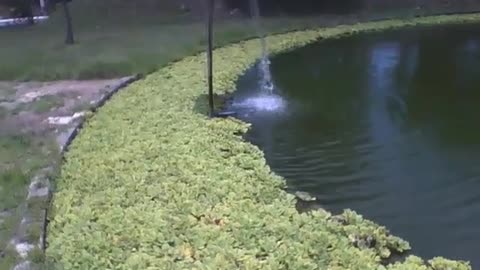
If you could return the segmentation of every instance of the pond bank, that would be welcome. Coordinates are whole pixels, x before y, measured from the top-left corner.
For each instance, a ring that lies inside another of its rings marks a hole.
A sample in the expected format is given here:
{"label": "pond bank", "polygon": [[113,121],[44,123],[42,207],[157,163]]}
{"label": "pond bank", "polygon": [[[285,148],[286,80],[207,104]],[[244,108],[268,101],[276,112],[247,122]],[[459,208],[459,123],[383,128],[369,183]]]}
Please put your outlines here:
{"label": "pond bank", "polygon": [[258,89],[257,66],[250,69],[238,82],[231,111],[237,112],[238,118],[253,125],[244,139],[262,149],[269,165],[275,173],[286,178],[289,191],[306,191],[318,198],[323,206],[334,213],[339,213],[350,207],[367,218],[385,226],[394,234],[408,240],[414,249],[414,253],[425,258],[440,256],[471,261],[473,269],[480,268],[480,261],[475,248],[480,236],[476,231],[480,221],[476,216],[480,209],[478,194],[480,187],[480,172],[477,165],[480,161],[480,129],[474,124],[480,112],[478,105],[480,81],[478,70],[480,66],[480,24],[421,27],[360,35],[334,40],[325,40],[271,58],[271,72],[276,87],[275,96],[264,96]]}
{"label": "pond bank", "polygon": [[[450,261],[439,258],[427,262],[415,257],[409,257],[405,262],[384,266],[382,260],[390,257],[393,252],[403,252],[410,248],[408,243],[389,234],[388,230],[369,221],[350,211],[345,211],[341,225],[329,212],[322,211],[300,214],[295,210],[295,198],[284,191],[284,180],[271,173],[260,150],[242,140],[241,136],[248,128],[247,124],[231,119],[210,119],[206,117],[207,105],[202,95],[205,90],[204,78],[205,56],[201,54],[178,61],[135,83],[117,95],[91,118],[72,145],[60,175],[49,231],[48,259],[59,267],[94,268],[121,267],[129,269],[144,269],[150,267],[164,267],[168,269],[187,269],[202,266],[218,269],[241,268],[269,268],[396,269],[470,269],[467,263]],[[273,53],[278,53],[322,39],[339,37],[367,31],[378,31],[411,26],[476,22],[480,21],[480,15],[424,17],[407,21],[398,20],[343,26],[271,36],[267,40]],[[219,94],[234,90],[237,78],[256,60],[260,51],[257,39],[216,49],[215,86]],[[375,245],[369,244],[367,235],[375,238]],[[364,237],[367,245],[358,244]]]}

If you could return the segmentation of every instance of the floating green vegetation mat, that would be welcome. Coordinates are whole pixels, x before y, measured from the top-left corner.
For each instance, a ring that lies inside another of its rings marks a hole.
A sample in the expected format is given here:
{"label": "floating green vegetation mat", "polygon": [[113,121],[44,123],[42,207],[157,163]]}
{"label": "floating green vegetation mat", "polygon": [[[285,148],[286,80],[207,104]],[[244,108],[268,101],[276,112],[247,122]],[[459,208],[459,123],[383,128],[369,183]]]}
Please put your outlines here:
{"label": "floating green vegetation mat", "polygon": [[[201,54],[175,62],[131,86],[117,95],[91,118],[72,145],[58,181],[49,233],[48,259],[59,269],[356,269],[470,269],[468,263],[451,261],[439,258],[426,262],[413,256],[394,264],[385,264],[391,254],[409,250],[408,243],[389,234],[387,229],[377,225],[348,210],[339,216],[333,216],[325,210],[299,214],[295,208],[295,197],[284,191],[285,181],[271,172],[265,161],[263,153],[256,147],[242,140],[242,135],[248,130],[248,125],[233,119],[210,119],[206,116],[207,106],[205,97],[205,55]],[[360,32],[383,30],[408,26],[474,22],[480,21],[480,15],[464,15],[421,18],[408,21],[386,21],[283,34],[269,37],[267,41],[272,52],[278,53],[325,38],[333,38]],[[219,94],[234,90],[236,80],[260,56],[259,41],[251,40],[215,50],[215,87]]]}

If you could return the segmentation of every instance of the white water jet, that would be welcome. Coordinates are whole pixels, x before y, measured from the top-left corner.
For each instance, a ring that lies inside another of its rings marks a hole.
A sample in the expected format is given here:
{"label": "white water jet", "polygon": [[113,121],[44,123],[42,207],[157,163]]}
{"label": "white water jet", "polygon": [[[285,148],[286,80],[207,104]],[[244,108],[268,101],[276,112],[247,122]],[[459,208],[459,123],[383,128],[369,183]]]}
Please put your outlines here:
{"label": "white water jet", "polygon": [[[260,10],[258,0],[250,0],[250,4],[252,20],[261,44],[261,56],[257,68],[259,84],[253,96],[241,98],[232,104],[232,106],[246,115],[251,112],[280,112],[284,111],[286,104],[285,100],[280,96],[274,93],[275,88],[272,79],[270,68],[270,61],[264,32],[260,24]],[[258,93],[258,87],[261,91]]]}
{"label": "white water jet", "polygon": [[273,94],[274,87],[271,76],[270,67],[269,55],[266,43],[265,35],[263,30],[260,24],[260,10],[258,0],[250,0],[250,6],[252,18],[257,34],[260,39],[261,45],[261,58],[259,64],[259,74],[260,78],[259,85],[263,93]]}
{"label": "white water jet", "polygon": [[250,97],[238,102],[234,103],[233,106],[242,109],[248,109],[256,111],[270,111],[268,112],[277,111],[282,111],[286,107],[286,103],[284,99],[280,96],[275,94],[269,94],[263,93],[257,96]]}

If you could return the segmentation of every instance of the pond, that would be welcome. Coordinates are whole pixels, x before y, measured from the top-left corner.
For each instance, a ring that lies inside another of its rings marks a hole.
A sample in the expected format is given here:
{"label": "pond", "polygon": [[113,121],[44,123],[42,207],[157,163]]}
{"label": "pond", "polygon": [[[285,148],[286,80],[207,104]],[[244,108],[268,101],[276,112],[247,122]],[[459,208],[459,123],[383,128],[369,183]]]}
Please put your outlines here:
{"label": "pond", "polygon": [[[357,211],[366,217],[389,228],[393,233],[409,241],[415,254],[427,258],[438,256],[471,261],[474,268],[480,268],[478,249],[480,240],[480,84],[480,25],[462,25],[398,30],[385,33],[364,34],[346,38],[320,42],[271,58],[271,70],[278,97],[262,101],[248,99],[257,94],[257,72],[253,68],[239,80],[233,107],[238,110],[240,118],[252,124],[252,128],[246,139],[262,148],[273,171],[287,179],[289,189],[305,191],[318,198],[323,207],[334,212],[349,208]],[[264,110],[248,110],[239,105],[251,105],[256,102],[262,102]]]}

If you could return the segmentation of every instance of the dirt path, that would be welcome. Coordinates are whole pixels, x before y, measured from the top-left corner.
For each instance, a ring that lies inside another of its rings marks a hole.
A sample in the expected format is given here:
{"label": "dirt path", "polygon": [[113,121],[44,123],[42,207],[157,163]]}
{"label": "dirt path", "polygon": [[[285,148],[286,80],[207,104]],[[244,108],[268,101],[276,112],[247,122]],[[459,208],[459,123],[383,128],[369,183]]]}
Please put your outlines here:
{"label": "dirt path", "polygon": [[43,83],[35,82],[22,83],[0,82],[0,135],[8,133],[27,133],[40,134],[56,128],[58,124],[54,119],[60,117],[66,117],[82,111],[88,110],[91,106],[91,102],[97,99],[108,91],[109,87],[119,80],[96,80],[94,81],[69,81],[47,82]]}
{"label": "dirt path", "polygon": [[[38,200],[41,196],[48,197],[48,192],[45,188],[46,183],[38,180],[31,180],[38,178],[39,172],[51,174],[56,170],[61,152],[75,133],[79,123],[89,111],[95,108],[123,85],[133,80],[132,76],[118,79],[104,80],[40,82],[10,82],[0,81],[0,269],[9,269],[20,260],[25,258],[19,258],[19,253],[27,256],[23,249],[36,247],[29,242],[36,242],[40,238],[42,225],[40,220],[31,219],[34,226],[25,227],[22,232],[18,231],[30,219],[24,215],[31,205],[28,199]],[[44,211],[45,206],[33,207],[36,211]],[[17,237],[21,232],[24,237]]]}

